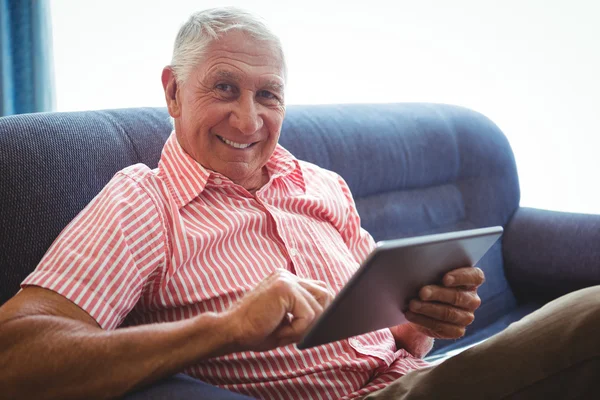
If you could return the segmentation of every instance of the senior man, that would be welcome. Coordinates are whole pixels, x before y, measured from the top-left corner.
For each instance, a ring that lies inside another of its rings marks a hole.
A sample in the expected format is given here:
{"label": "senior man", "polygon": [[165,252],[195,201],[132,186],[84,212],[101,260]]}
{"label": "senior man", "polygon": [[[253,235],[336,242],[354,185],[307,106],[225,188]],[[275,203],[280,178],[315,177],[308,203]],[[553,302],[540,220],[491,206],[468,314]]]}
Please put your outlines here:
{"label": "senior man", "polygon": [[[114,398],[181,371],[214,385],[257,398],[336,399],[370,396],[376,398],[501,398],[515,394],[529,398],[569,379],[587,389],[585,378],[593,378],[598,356],[598,287],[564,298],[478,348],[431,368],[421,359],[431,348],[433,338],[457,338],[463,335],[480,303],[476,289],[484,280],[479,268],[456,269],[445,276],[442,286],[425,286],[407,314],[410,323],[303,351],[293,347],[375,244],[362,228],[349,189],[340,176],[295,158],[277,144],[284,115],[285,62],[279,41],[256,17],[236,9],[215,9],[197,13],[182,27],[176,40],[172,64],[163,70],[162,79],[166,102],[176,128],[166,143],[157,170],[138,164],[119,172],[57,239],[33,273],[22,284],[23,290],[0,309],[0,393],[9,398]],[[556,334],[570,326],[571,334]],[[595,365],[585,358],[593,354]],[[490,374],[489,368],[503,368]]]}

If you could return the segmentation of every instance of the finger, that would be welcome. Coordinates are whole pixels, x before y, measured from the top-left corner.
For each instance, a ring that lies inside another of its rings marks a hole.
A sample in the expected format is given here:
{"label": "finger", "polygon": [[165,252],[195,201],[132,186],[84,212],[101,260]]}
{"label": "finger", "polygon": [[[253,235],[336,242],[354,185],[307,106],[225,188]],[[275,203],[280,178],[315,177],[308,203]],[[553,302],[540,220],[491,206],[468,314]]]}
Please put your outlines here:
{"label": "finger", "polygon": [[[315,312],[322,312],[323,306],[319,300],[326,301],[329,293],[326,289],[322,287],[319,283],[326,285],[324,282],[302,279],[286,270],[278,269],[271,274],[267,279],[271,281],[277,281],[273,284],[283,293],[287,293],[288,295],[301,295],[305,297],[309,305],[313,308]],[[292,312],[289,308],[286,312]],[[293,304],[290,300],[289,305]]]}
{"label": "finger", "polygon": [[329,288],[329,285],[325,282],[321,280],[305,280],[303,281],[310,282],[311,282],[317,285],[325,288]]}
{"label": "finger", "polygon": [[318,317],[322,312],[324,308],[321,304],[312,293],[301,285],[298,285],[297,290],[305,299],[315,314],[315,317]]}
{"label": "finger", "polygon": [[265,278],[263,282],[270,282],[280,280],[284,280],[292,282],[296,281],[299,279],[298,277],[287,270],[282,268],[279,268],[274,270]]}
{"label": "finger", "polygon": [[465,329],[466,328],[436,320],[420,314],[416,314],[411,311],[407,311],[405,315],[408,321],[412,322],[414,324],[427,335],[433,338],[440,339],[457,339],[465,335]]}
{"label": "finger", "polygon": [[446,287],[456,287],[460,286],[473,287],[478,287],[485,282],[485,276],[483,271],[479,268],[473,267],[465,267],[463,268],[459,268],[451,271],[446,274],[443,279],[443,282]]}
{"label": "finger", "polygon": [[281,324],[277,336],[280,341],[282,340],[294,342],[300,339],[318,316],[322,313],[322,307],[310,293],[301,287],[298,287],[295,291],[293,300],[290,304],[289,313],[293,316],[288,324]]}
{"label": "finger", "polygon": [[303,288],[299,283],[299,279],[296,275],[291,274],[284,270],[277,270],[267,279],[272,281],[267,284],[267,290],[271,292],[271,296],[275,300],[279,299],[278,303],[282,305],[281,314],[281,319],[284,320],[288,315],[292,315],[293,319],[312,318],[314,313],[318,313],[322,310],[321,306],[309,291]]}
{"label": "finger", "polygon": [[459,288],[447,288],[434,285],[429,285],[422,288],[419,292],[419,298],[424,301],[430,302],[435,301],[442,303],[449,304],[470,311],[475,311],[481,304],[481,300],[477,294],[477,292],[473,290],[462,290]]}
{"label": "finger", "polygon": [[327,286],[327,284],[321,281],[314,281],[302,280],[297,282],[314,297],[321,306],[322,308],[326,308],[330,304],[333,299],[334,295],[332,290]]}
{"label": "finger", "polygon": [[417,300],[412,300],[409,304],[409,308],[412,312],[426,316],[436,320],[464,327],[470,325],[474,320],[474,313],[452,306],[438,303],[424,302]]}

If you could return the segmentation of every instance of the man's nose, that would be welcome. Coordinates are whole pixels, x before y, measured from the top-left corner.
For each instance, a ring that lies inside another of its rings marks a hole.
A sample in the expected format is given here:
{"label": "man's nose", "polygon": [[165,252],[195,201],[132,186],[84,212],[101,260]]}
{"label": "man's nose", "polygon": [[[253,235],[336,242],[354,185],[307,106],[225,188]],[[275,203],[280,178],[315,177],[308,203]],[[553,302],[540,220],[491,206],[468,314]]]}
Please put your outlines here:
{"label": "man's nose", "polygon": [[256,103],[253,95],[249,93],[243,93],[238,100],[234,110],[230,116],[231,125],[246,135],[251,135],[258,131],[263,125],[263,120],[258,112]]}

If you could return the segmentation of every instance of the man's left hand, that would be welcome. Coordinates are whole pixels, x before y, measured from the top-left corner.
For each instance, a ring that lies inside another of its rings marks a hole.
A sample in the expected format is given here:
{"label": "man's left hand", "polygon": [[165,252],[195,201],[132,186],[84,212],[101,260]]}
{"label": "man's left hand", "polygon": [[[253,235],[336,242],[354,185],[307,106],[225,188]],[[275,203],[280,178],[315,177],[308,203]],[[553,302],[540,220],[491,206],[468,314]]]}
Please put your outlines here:
{"label": "man's left hand", "polygon": [[443,285],[427,285],[420,290],[418,299],[411,300],[409,304],[409,311],[406,312],[406,316],[416,330],[430,337],[440,339],[456,339],[462,337],[465,333],[466,327],[474,321],[474,311],[480,306],[481,300],[477,293],[477,289],[485,280],[484,273],[480,268],[466,267],[453,270],[446,274],[443,279]]}

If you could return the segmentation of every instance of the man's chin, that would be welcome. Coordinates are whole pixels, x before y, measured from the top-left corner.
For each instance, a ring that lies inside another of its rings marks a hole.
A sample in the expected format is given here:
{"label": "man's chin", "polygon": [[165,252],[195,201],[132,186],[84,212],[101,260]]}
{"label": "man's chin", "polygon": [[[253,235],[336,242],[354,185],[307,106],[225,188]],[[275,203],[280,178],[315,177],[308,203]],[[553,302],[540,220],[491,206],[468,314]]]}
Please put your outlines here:
{"label": "man's chin", "polygon": [[246,167],[229,165],[227,169],[220,173],[228,178],[233,182],[243,187],[252,193],[264,186],[268,182],[269,176],[264,165],[260,167],[258,166],[251,168],[247,165],[244,166]]}
{"label": "man's chin", "polygon": [[251,180],[257,176],[261,176],[261,168],[252,167],[246,162],[241,161],[239,162],[229,162],[227,166],[218,169],[214,172],[217,172],[229,179],[233,182],[239,184],[246,181]]}

